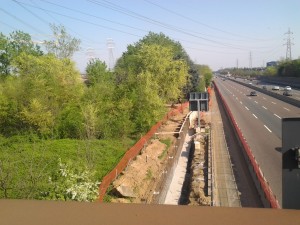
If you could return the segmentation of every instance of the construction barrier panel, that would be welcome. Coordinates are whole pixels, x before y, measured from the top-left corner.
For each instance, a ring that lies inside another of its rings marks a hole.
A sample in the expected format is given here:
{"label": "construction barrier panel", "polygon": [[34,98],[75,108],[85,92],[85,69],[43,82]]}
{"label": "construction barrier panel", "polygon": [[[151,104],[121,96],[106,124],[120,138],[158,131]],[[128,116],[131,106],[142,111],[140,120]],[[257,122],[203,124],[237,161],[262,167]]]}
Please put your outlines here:
{"label": "construction barrier panel", "polygon": [[276,198],[266,180],[261,172],[261,170],[255,159],[255,158],[248,144],[244,138],[242,133],[236,122],[230,109],[219,90],[215,82],[213,82],[215,87],[216,91],[220,97],[229,118],[234,127],[235,131],[242,146],[242,147],[246,153],[247,156],[255,173],[256,177],[265,196],[264,196],[268,202],[271,208],[280,208],[279,204]]}
{"label": "construction barrier panel", "polygon": [[128,165],[130,162],[132,160],[139,154],[146,144],[153,136],[164,122],[168,120],[169,118],[178,114],[178,113],[182,113],[185,108],[188,107],[188,102],[182,104],[177,108],[171,110],[166,114],[164,118],[153,126],[151,128],[143,137],[141,137],[139,141],[127,151],[115,168],[103,178],[99,187],[99,201],[102,202],[109,186]]}

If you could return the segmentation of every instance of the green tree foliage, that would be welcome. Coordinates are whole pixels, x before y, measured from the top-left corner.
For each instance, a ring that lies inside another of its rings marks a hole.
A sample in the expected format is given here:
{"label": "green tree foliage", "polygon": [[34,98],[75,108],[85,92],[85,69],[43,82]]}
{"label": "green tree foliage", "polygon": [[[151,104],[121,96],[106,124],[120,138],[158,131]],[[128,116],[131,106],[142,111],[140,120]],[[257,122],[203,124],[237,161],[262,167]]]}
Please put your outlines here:
{"label": "green tree foliage", "polygon": [[136,71],[136,68],[140,66],[135,63],[136,55],[140,50],[143,46],[156,45],[163,47],[169,48],[172,55],[171,60],[177,61],[182,61],[183,65],[185,65],[185,70],[187,71],[186,76],[187,79],[184,86],[182,88],[182,94],[185,98],[190,91],[195,91],[200,81],[198,72],[194,64],[190,59],[186,52],[183,48],[180,43],[173,40],[166,36],[162,33],[156,34],[158,33],[149,32],[149,34],[140,40],[136,43],[127,47],[127,52],[123,53],[122,57],[118,59],[115,70],[117,74],[116,78],[118,82],[122,82],[127,79],[128,72],[132,71]]}
{"label": "green tree foliage", "polygon": [[154,123],[160,119],[165,111],[163,99],[159,96],[158,92],[157,83],[152,80],[153,76],[150,72],[141,72],[138,76],[130,75],[130,81],[127,85],[126,89],[131,91],[130,95],[133,103],[133,107],[132,114],[131,118],[135,125],[136,131],[138,133],[142,133],[148,130]]}
{"label": "green tree foliage", "polygon": [[267,66],[263,74],[267,76],[273,76],[277,75],[277,67],[273,66],[269,66],[268,68]]}
{"label": "green tree foliage", "polygon": [[113,80],[112,79],[113,74],[110,72],[108,70],[106,63],[98,59],[93,59],[89,61],[86,68],[87,77],[90,84],[93,85],[97,83],[105,83]]}
{"label": "green tree foliage", "polygon": [[32,40],[30,35],[21,31],[15,31],[10,34],[9,37],[7,37],[1,33],[0,36],[0,75],[2,78],[7,76],[10,75],[13,69],[12,65],[12,61],[23,52],[31,55],[38,56],[43,54],[38,45],[34,44]]}
{"label": "green tree foliage", "polygon": [[[70,127],[65,129],[58,123],[63,117],[72,120],[70,121],[64,120],[64,124],[76,123],[72,116],[66,116],[66,110],[70,113],[70,109],[78,111],[78,107],[72,107],[80,104],[80,100],[83,95],[84,87],[80,78],[80,74],[75,70],[74,65],[69,59],[60,60],[51,55],[37,56],[30,55],[23,52],[19,56],[14,59],[13,64],[16,69],[16,76],[3,82],[0,92],[0,104],[4,107],[1,108],[0,119],[5,121],[5,129],[2,127],[4,134],[6,129],[16,133],[30,129],[37,132],[43,136],[52,136],[57,133],[57,129],[59,130],[63,129],[71,131]],[[78,113],[76,118],[80,121]],[[69,110],[64,109],[69,107]]]}
{"label": "green tree foliage", "polygon": [[287,61],[283,61],[279,64],[278,69],[278,74],[279,76],[294,77],[300,77],[300,59],[295,60]]}
{"label": "green tree foliage", "polygon": [[209,85],[210,86],[212,78],[212,70],[208,67],[210,66],[204,65],[196,65],[196,66],[198,73],[202,75],[203,76],[199,77],[200,81],[197,88],[197,91],[201,91],[201,92],[205,91],[205,87],[206,89]]}
{"label": "green tree foliage", "polygon": [[52,30],[54,38],[56,39],[49,41],[44,41],[45,45],[46,48],[49,53],[53,53],[56,57],[63,59],[64,58],[71,58],[75,52],[79,50],[81,41],[78,39],[74,38],[66,32],[66,31],[65,27],[61,25],[57,26],[55,24],[51,24],[50,26]]}
{"label": "green tree foliage", "polygon": [[128,45],[127,50],[117,62],[115,69],[115,81],[117,85],[117,91],[130,100],[132,107],[132,116],[130,117],[134,124],[135,129],[135,133],[140,133],[144,132],[160,118],[165,110],[164,104],[176,101],[185,96],[184,91],[190,82],[189,67],[188,63],[186,59],[187,55],[179,43],[173,41],[161,33],[160,34],[151,33],[133,45]]}
{"label": "green tree foliage", "polygon": [[106,138],[123,138],[133,132],[133,123],[131,120],[132,102],[126,94],[125,90],[115,84],[115,75],[107,69],[106,64],[98,59],[89,62],[86,70],[88,79],[91,84],[86,93],[83,107],[85,118],[85,129],[87,137]]}
{"label": "green tree foliage", "polygon": [[168,102],[176,100],[181,96],[183,86],[186,84],[187,66],[186,62],[182,60],[173,60],[173,56],[172,49],[158,45],[154,44],[150,45],[143,45],[138,53],[137,52],[136,62],[138,66],[137,71],[137,77],[142,73],[147,74],[150,78],[153,88],[153,92],[157,91],[158,96],[165,102]]}
{"label": "green tree foliage", "polygon": [[[85,85],[73,63],[69,58],[77,48],[78,42],[72,42],[72,38],[66,33],[63,27],[56,27],[53,24],[54,34],[60,40],[48,43],[53,54],[42,55],[37,46],[33,45],[27,45],[30,41],[30,36],[18,34],[14,39],[19,44],[11,45],[11,41],[3,35],[0,38],[0,45],[5,47],[2,53],[10,52],[10,55],[1,54],[0,59],[4,66],[7,59],[8,65],[0,72],[9,75],[0,80],[0,198],[12,198],[82,200],[93,200],[88,191],[95,195],[96,189],[93,180],[101,180],[117,163],[127,149],[129,140],[135,140],[143,134],[164,115],[167,103],[172,103],[189,91],[200,79],[199,72],[196,66],[192,64],[187,55],[179,43],[173,41],[164,35],[151,33],[135,44],[128,46],[127,50],[119,60],[114,72],[108,71],[106,64],[98,59],[89,62],[86,69],[89,85]],[[56,164],[58,157],[64,162],[73,162]],[[191,76],[192,72],[198,76]],[[95,170],[95,175],[90,172]],[[13,49],[8,51],[8,47]]]}

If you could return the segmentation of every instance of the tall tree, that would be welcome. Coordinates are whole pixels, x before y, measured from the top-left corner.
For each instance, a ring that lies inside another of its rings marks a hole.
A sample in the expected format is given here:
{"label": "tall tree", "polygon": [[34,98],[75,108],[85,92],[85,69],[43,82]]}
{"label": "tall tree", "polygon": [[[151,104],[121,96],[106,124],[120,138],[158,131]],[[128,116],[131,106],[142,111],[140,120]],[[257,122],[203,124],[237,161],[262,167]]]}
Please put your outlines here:
{"label": "tall tree", "polygon": [[19,55],[23,52],[33,55],[37,56],[43,54],[41,50],[39,45],[33,43],[33,42],[30,35],[21,31],[14,31],[7,37],[1,33],[0,36],[0,76],[2,77],[6,77],[11,74],[11,73],[13,69],[12,65],[12,61]]}
{"label": "tall tree", "polygon": [[53,35],[56,39],[49,41],[44,41],[46,49],[47,49],[49,53],[53,53],[56,57],[61,58],[71,58],[75,52],[79,50],[81,41],[80,40],[75,38],[68,34],[64,26],[61,25],[57,26],[54,24],[50,24],[51,30],[52,28]]}
{"label": "tall tree", "polygon": [[199,64],[195,66],[198,72],[201,76],[199,77],[200,81],[198,84],[197,91],[201,91],[201,92],[205,91],[205,87],[206,88],[211,85],[210,84],[212,79],[212,70],[208,67],[210,66],[204,65],[199,65]]}
{"label": "tall tree", "polygon": [[98,59],[96,59],[89,62],[86,69],[88,79],[90,85],[87,91],[82,109],[84,113],[85,117],[84,125],[85,124],[86,137],[92,138],[93,137],[109,138],[116,137],[125,137],[133,132],[133,124],[131,120],[132,110],[132,102],[127,93],[126,90],[115,84],[114,74],[107,70],[106,64]]}
{"label": "tall tree", "polygon": [[[42,135],[45,136],[53,135],[59,118],[64,108],[70,105],[78,104],[83,93],[83,84],[79,72],[75,70],[74,62],[73,64],[69,59],[58,60],[54,55],[35,56],[24,53],[21,53],[14,61],[14,65],[17,70],[18,75],[16,79],[20,85],[17,90],[17,94],[12,91],[12,95],[8,97],[9,101],[17,101],[18,113],[15,117],[21,119],[26,129],[30,128]],[[70,107],[74,110],[79,110],[75,107]]]}
{"label": "tall tree", "polygon": [[112,79],[113,74],[109,71],[108,70],[106,63],[101,61],[100,59],[93,59],[88,62],[86,69],[86,70],[88,81],[89,84],[94,85],[94,84],[104,82]]}

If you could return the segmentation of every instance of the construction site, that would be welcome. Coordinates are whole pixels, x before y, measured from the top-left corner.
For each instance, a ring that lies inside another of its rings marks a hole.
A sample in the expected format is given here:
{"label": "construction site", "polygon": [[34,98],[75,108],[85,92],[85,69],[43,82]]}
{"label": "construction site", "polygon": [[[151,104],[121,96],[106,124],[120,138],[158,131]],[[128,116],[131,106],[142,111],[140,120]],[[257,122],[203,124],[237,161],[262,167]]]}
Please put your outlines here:
{"label": "construction site", "polygon": [[[110,202],[133,203],[180,205],[216,206],[239,207],[262,207],[261,201],[254,196],[260,196],[256,193],[249,197],[248,183],[242,179],[236,180],[238,167],[233,164],[232,160],[236,160],[241,157],[233,152],[230,153],[228,147],[224,129],[228,129],[228,125],[223,123],[224,118],[222,119],[219,106],[215,95],[211,95],[212,101],[209,112],[201,112],[199,121],[197,112],[192,112],[186,107],[180,112],[174,113],[158,127],[149,140],[144,143],[136,156],[129,159],[124,170],[114,177],[106,193]],[[254,184],[250,184],[251,192],[255,192]],[[198,124],[200,120],[200,127]]]}

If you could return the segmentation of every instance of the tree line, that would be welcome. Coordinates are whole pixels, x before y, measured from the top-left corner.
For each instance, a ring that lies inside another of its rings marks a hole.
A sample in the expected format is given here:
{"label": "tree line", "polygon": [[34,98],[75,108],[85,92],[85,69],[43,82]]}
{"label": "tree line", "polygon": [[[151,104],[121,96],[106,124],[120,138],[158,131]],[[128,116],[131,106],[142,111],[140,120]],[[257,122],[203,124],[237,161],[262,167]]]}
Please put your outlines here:
{"label": "tree line", "polygon": [[290,77],[300,77],[300,59],[295,59],[297,60],[282,60],[277,63],[277,65],[272,66],[268,66],[264,68],[234,68],[229,68],[218,71],[222,74],[227,74],[228,72],[234,75],[242,76],[247,77],[254,77],[258,75],[261,76],[269,76]]}
{"label": "tree line", "polygon": [[167,109],[166,105],[183,101],[188,98],[189,92],[204,91],[210,84],[212,73],[208,66],[194,64],[179,42],[174,41],[162,33],[150,33],[136,43],[131,44],[118,60],[112,71],[108,69],[106,63],[98,59],[90,60],[86,67],[87,82],[84,82],[71,57],[80,47],[80,40],[70,36],[63,26],[51,25],[55,40],[44,41],[46,52],[42,51],[42,47],[33,42],[30,35],[21,31],[16,31],[6,36],[0,33],[0,198],[19,198],[52,199],[90,201],[97,198],[97,185],[101,178],[114,167],[127,148],[164,115]]}
{"label": "tree line", "polygon": [[[138,42],[128,46],[126,52],[119,58],[113,71],[109,71],[105,63],[98,59],[91,60],[86,67],[86,72],[88,80],[88,86],[83,83],[80,75],[70,57],[78,48],[79,41],[70,38],[60,43],[70,43],[64,46],[58,45],[59,41],[45,43],[50,53],[43,53],[40,46],[32,42],[30,35],[18,31],[11,34],[8,38],[1,34],[0,39],[2,52],[1,56],[0,111],[0,133],[5,136],[28,133],[33,132],[44,138],[78,138],[82,139],[123,137],[143,133],[160,118],[166,110],[165,105],[186,98],[191,91],[204,90],[205,86],[209,85],[209,81],[201,80],[199,65],[194,65],[180,43],[172,40],[163,34],[150,33]],[[63,35],[58,35],[58,28],[53,26],[55,35],[62,39],[67,36],[63,28],[59,33]],[[212,72],[208,69],[206,75]]]}

